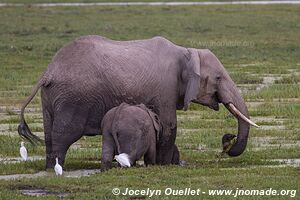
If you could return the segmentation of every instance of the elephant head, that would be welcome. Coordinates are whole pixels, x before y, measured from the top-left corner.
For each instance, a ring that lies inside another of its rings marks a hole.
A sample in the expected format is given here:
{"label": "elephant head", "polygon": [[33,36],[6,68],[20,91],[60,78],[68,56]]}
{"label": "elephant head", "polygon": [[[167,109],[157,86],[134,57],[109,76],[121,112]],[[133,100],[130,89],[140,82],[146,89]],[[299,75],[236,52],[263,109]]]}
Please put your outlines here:
{"label": "elephant head", "polygon": [[[212,109],[219,110],[219,103],[224,104],[227,109],[238,119],[238,132],[236,142],[225,152],[230,156],[237,156],[243,153],[246,148],[250,125],[258,126],[250,120],[246,104],[236,86],[217,57],[210,51],[206,49],[197,49],[189,48],[188,53],[186,57],[187,61],[186,68],[182,73],[182,78],[185,82],[186,88],[184,98],[184,109],[187,109],[189,102],[193,102],[207,106]],[[225,137],[228,138],[236,138],[234,137]]]}

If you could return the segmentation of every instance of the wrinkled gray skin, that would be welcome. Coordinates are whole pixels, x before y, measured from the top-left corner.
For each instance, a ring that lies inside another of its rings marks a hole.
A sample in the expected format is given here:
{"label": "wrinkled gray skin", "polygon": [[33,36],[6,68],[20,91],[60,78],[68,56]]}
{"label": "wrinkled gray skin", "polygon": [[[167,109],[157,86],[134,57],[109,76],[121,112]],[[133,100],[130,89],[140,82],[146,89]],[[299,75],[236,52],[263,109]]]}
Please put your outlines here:
{"label": "wrinkled gray skin", "polygon": [[[114,41],[98,36],[84,36],[68,44],[59,50],[33,90],[32,94],[27,100],[22,108],[19,130],[20,135],[32,141],[38,141],[37,137],[32,135],[24,119],[24,110],[26,106],[32,99],[40,87],[41,90],[46,150],[46,163],[48,168],[54,166],[56,155],[59,159],[59,163],[63,165],[65,156],[69,146],[85,135],[95,135],[100,134],[100,122],[107,111],[123,102],[136,105],[142,103],[152,110],[158,115],[163,127],[157,148],[157,164],[172,164],[173,153],[177,150],[175,143],[177,125],[176,120],[176,109],[187,109],[190,102],[201,104],[209,107],[215,110],[219,109],[219,103],[226,105],[231,102],[248,118],[248,112],[245,103],[236,86],[216,56],[210,50],[187,48],[178,46],[161,37],[155,37],[151,39],[131,41]],[[238,117],[238,130],[237,141],[227,153],[231,156],[238,156],[243,152],[246,146],[249,130],[249,125]]]}
{"label": "wrinkled gray skin", "polygon": [[159,138],[159,134],[161,130],[161,126],[157,115],[154,113],[143,104],[132,106],[123,102],[120,106],[113,108],[106,113],[101,124],[101,131],[103,136],[102,141],[102,153],[101,166],[103,170],[111,168],[113,157],[122,153],[125,153],[129,155],[130,163],[132,165],[143,156],[145,164],[147,165],[156,163],[156,145]]}

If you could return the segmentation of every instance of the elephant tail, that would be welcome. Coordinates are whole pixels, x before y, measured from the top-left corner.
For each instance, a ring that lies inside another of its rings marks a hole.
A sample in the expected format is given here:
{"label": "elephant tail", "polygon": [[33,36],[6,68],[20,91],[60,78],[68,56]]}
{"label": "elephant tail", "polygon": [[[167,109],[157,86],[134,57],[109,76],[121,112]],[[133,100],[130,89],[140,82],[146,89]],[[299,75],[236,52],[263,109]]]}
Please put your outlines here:
{"label": "elephant tail", "polygon": [[37,143],[44,144],[44,141],[32,133],[29,128],[25,120],[24,114],[26,106],[30,103],[38,91],[41,86],[45,84],[47,82],[44,75],[42,75],[42,76],[32,90],[32,91],[31,95],[27,98],[23,105],[21,109],[20,119],[20,123],[18,127],[18,132],[21,137],[27,139],[30,143],[35,144]]}
{"label": "elephant tail", "polygon": [[120,146],[117,136],[117,134],[116,133],[112,133],[116,147],[117,147],[117,154],[119,154],[114,157],[119,164],[123,167],[131,167],[129,155],[125,153],[121,153]]}
{"label": "elephant tail", "polygon": [[119,164],[123,167],[129,167],[131,166],[130,162],[130,158],[128,154],[124,153],[121,153],[120,144],[117,137],[118,123],[120,115],[121,110],[126,106],[129,104],[123,103],[115,110],[114,117],[112,123],[112,134],[115,144],[117,148],[117,154],[119,154],[115,156],[115,158]]}

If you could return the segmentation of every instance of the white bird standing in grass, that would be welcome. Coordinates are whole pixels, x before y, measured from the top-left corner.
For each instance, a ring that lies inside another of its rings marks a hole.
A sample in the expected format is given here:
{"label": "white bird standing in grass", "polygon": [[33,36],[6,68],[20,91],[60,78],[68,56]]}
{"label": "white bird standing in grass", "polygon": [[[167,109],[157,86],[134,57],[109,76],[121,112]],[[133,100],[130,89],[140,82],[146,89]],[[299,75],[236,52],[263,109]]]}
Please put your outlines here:
{"label": "white bird standing in grass", "polygon": [[130,160],[128,154],[124,153],[122,153],[120,154],[115,156],[116,161],[123,167],[131,167]]}
{"label": "white bird standing in grass", "polygon": [[26,161],[27,159],[27,151],[24,145],[24,143],[22,140],[20,150],[20,155],[23,161]]}
{"label": "white bird standing in grass", "polygon": [[56,164],[54,168],[56,175],[62,175],[63,171],[61,166],[58,162],[58,158],[56,156]]}

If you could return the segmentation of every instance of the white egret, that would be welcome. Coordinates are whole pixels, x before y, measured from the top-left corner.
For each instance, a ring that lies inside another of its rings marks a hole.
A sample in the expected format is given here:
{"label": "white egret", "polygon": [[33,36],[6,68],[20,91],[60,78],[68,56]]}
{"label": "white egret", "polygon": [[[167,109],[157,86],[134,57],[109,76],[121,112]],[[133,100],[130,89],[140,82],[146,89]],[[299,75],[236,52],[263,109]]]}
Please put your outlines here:
{"label": "white egret", "polygon": [[20,150],[20,155],[23,161],[26,161],[27,159],[27,150],[24,145],[24,143],[22,140]]}
{"label": "white egret", "polygon": [[122,153],[120,154],[115,156],[116,161],[123,167],[131,167],[130,160],[128,154],[124,153]]}
{"label": "white egret", "polygon": [[58,163],[58,159],[56,156],[56,164],[54,168],[56,175],[62,175],[63,171],[62,166]]}

